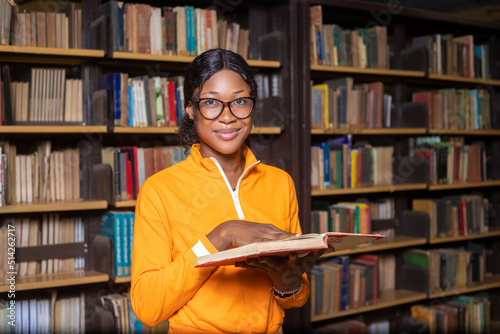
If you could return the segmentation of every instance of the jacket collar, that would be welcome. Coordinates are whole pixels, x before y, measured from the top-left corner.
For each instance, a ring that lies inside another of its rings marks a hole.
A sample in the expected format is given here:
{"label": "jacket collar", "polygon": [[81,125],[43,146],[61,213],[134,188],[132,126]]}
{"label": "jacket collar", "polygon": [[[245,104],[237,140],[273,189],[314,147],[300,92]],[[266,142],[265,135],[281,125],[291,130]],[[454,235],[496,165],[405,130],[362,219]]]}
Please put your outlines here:
{"label": "jacket collar", "polygon": [[[218,172],[218,169],[214,161],[210,158],[203,158],[199,150],[201,144],[197,143],[191,146],[190,154],[187,159],[191,160],[194,164],[202,166],[209,171],[214,172]],[[244,170],[245,170],[256,163],[260,162],[256,158],[249,148],[245,144],[243,147],[243,154],[245,157],[245,165]]]}

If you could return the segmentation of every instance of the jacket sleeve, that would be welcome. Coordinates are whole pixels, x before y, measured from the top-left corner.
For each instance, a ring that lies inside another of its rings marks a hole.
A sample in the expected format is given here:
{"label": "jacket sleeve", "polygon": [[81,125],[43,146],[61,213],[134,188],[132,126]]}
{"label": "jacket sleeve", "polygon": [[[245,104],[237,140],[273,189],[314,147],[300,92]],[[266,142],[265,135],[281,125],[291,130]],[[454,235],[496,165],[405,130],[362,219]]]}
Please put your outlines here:
{"label": "jacket sleeve", "polygon": [[[159,208],[163,205],[158,194],[151,183],[146,182],[141,189],[137,202],[134,226],[134,234],[132,256],[132,269],[131,300],[134,311],[140,321],[147,326],[154,326],[168,318],[189,300],[211,274],[214,268],[194,268],[197,257],[192,247],[173,256],[173,242],[169,222],[162,221]],[[197,245],[201,242],[208,252],[213,253],[217,251],[204,235],[200,235]]]}
{"label": "jacket sleeve", "polygon": [[[294,295],[286,298],[275,297],[279,305],[284,309],[303,306],[306,302],[309,296],[310,292],[310,287],[308,279],[306,273],[304,273],[301,278],[302,289]],[[290,176],[288,179],[289,189],[290,214],[288,223],[289,229],[288,231],[296,234],[301,233],[301,229],[300,224],[298,217],[298,206],[294,184]]]}

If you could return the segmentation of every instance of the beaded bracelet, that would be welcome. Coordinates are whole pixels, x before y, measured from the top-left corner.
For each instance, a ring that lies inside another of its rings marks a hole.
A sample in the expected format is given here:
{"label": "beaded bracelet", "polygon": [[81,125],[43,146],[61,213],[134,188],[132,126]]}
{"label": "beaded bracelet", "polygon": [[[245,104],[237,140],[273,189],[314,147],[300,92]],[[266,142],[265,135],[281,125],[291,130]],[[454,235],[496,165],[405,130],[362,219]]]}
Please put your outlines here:
{"label": "beaded bracelet", "polygon": [[300,292],[305,285],[302,282],[301,285],[297,288],[293,290],[287,291],[281,291],[279,290],[273,285],[272,289],[274,290],[274,295],[284,299],[285,298],[292,296],[293,296],[295,300],[295,294],[300,293]]}

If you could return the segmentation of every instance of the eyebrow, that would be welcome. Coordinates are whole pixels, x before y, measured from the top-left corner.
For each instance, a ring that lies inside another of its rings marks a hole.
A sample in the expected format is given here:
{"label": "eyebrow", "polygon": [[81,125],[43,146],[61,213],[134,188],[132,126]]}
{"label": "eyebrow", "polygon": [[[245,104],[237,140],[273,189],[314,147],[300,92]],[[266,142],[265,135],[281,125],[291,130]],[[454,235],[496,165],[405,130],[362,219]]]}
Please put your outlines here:
{"label": "eyebrow", "polygon": [[[207,94],[210,94],[217,95],[220,93],[216,91],[208,91],[203,93],[200,96]],[[238,94],[246,91],[243,89],[242,89],[234,92],[232,93],[234,94]]]}

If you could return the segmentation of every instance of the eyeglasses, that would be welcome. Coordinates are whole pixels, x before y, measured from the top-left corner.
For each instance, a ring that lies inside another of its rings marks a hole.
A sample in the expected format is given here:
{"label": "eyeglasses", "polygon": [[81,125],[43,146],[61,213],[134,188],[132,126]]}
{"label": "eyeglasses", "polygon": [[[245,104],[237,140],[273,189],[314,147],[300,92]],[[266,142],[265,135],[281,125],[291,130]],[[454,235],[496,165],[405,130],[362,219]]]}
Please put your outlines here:
{"label": "eyeglasses", "polygon": [[231,114],[240,119],[245,119],[251,114],[254,109],[255,103],[255,98],[251,97],[244,97],[225,102],[214,98],[204,98],[192,99],[197,105],[198,109],[203,116],[208,119],[215,119],[219,117],[223,110],[227,105],[231,113]]}

